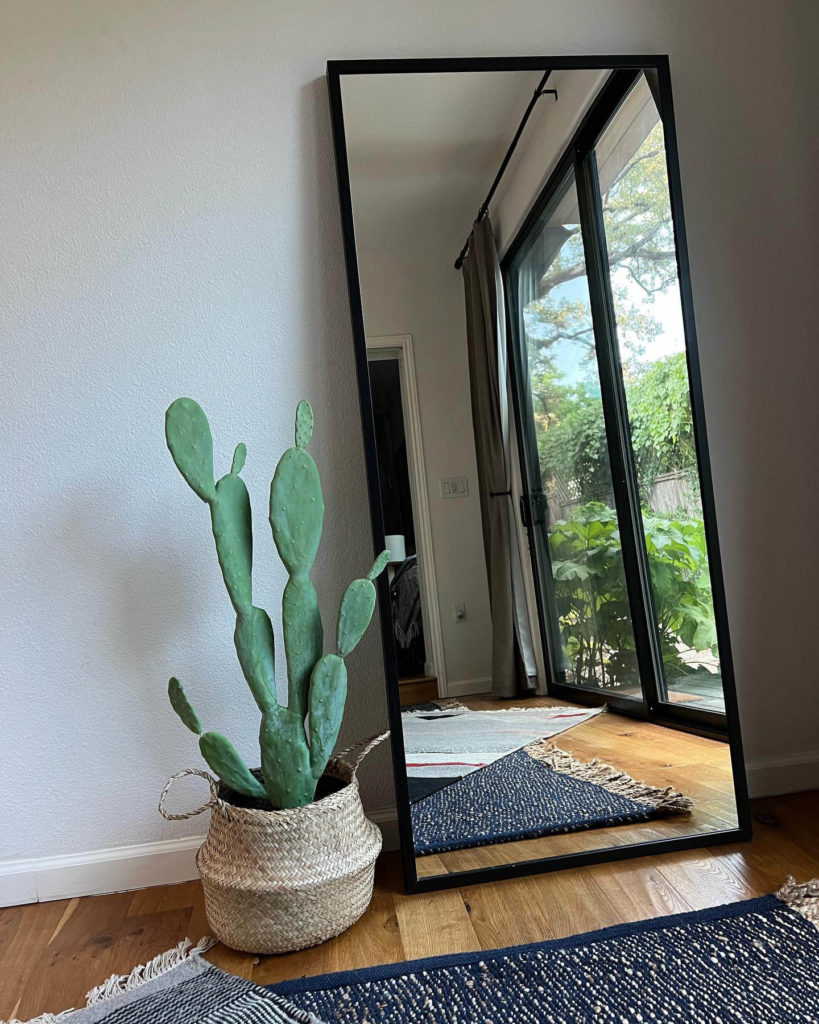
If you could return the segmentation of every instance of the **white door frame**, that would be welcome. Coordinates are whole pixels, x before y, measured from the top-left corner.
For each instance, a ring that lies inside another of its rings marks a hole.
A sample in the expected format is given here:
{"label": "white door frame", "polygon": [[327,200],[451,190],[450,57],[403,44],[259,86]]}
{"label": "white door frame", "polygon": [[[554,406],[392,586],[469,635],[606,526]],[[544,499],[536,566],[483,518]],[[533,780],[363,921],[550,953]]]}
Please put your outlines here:
{"label": "white door frame", "polygon": [[398,363],[409,468],[410,484],[419,567],[420,591],[427,663],[437,679],[439,697],[447,697],[446,670],[437,586],[421,423],[412,339],[411,335],[366,337],[367,358],[396,359]]}

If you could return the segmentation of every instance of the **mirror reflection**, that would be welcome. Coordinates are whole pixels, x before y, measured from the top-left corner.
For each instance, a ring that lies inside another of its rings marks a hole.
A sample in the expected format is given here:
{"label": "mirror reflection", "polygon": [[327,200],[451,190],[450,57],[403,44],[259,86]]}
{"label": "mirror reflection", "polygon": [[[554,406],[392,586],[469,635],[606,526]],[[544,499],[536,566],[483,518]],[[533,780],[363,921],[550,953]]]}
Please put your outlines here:
{"label": "mirror reflection", "polygon": [[713,598],[720,568],[710,554],[689,363],[690,357],[668,172],[666,92],[656,69],[589,69],[344,75],[341,88],[384,528],[391,555],[389,582],[405,762],[417,873],[420,877],[654,840],[722,832],[739,827],[729,737],[736,727],[724,684],[725,617]]}

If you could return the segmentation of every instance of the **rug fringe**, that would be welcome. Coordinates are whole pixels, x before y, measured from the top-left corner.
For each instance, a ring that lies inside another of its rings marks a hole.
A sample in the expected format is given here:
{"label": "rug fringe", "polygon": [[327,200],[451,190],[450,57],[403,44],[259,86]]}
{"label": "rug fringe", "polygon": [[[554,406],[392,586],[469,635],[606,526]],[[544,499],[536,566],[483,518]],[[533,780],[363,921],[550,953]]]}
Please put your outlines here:
{"label": "rug fringe", "polygon": [[657,815],[668,816],[690,814],[694,805],[692,799],[669,787],[663,789],[635,779],[624,772],[595,758],[587,762],[579,761],[567,752],[545,741],[539,741],[525,747],[527,753],[559,773],[569,775],[574,778],[596,784],[609,791],[623,797],[650,804]]}
{"label": "rug fringe", "polygon": [[113,975],[104,982],[90,990],[86,996],[86,1006],[93,1006],[123,992],[128,992],[176,967],[191,957],[198,956],[206,952],[219,941],[211,937],[204,937],[194,944],[187,938],[179,942],[176,947],[159,954],[145,964],[137,966],[127,975]]}
{"label": "rug fringe", "polygon": [[[145,983],[166,973],[192,957],[201,955],[217,944],[218,940],[211,937],[204,937],[194,944],[187,937],[171,949],[159,954],[145,964],[137,966],[127,975],[111,975],[107,980],[90,990],[86,995],[86,1008],[99,1004],[119,994],[131,991]],[[25,1022],[14,1019],[0,1024],[60,1024],[77,1011],[73,1008],[56,1014],[47,1013]]]}
{"label": "rug fringe", "polygon": [[784,884],[775,895],[779,899],[819,929],[819,877],[804,883],[797,883],[793,876],[788,876]]}

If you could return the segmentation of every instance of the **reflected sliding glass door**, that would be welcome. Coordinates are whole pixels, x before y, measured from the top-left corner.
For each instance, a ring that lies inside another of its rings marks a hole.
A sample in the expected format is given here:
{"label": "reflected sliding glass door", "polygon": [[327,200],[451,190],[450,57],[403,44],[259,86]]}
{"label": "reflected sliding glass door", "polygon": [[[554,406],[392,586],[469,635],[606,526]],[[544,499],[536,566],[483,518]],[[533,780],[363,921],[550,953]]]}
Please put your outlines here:
{"label": "reflected sliding glass door", "polygon": [[642,72],[613,72],[503,262],[525,491],[522,512],[529,530],[552,693],[606,701],[624,710],[716,731],[724,729],[724,698],[709,554],[717,548],[712,514],[704,514],[698,443],[690,378],[693,322],[683,303],[660,98],[656,86]]}

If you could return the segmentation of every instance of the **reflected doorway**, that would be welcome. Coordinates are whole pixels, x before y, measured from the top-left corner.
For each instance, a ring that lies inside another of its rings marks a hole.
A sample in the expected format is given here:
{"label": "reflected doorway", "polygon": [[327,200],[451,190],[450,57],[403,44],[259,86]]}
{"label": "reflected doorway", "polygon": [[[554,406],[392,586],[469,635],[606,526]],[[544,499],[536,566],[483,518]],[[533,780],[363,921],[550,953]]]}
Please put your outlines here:
{"label": "reflected doorway", "polygon": [[402,707],[425,703],[446,695],[446,679],[437,608],[437,597],[428,521],[428,508],[411,336],[367,338],[367,352],[386,544],[392,556],[387,568],[392,616],[391,625],[398,669],[400,702]]}

